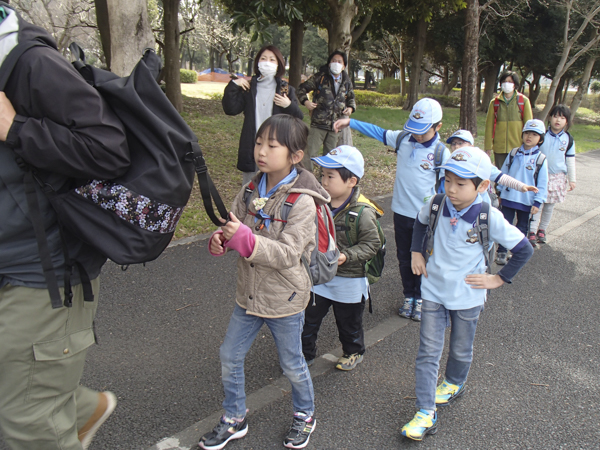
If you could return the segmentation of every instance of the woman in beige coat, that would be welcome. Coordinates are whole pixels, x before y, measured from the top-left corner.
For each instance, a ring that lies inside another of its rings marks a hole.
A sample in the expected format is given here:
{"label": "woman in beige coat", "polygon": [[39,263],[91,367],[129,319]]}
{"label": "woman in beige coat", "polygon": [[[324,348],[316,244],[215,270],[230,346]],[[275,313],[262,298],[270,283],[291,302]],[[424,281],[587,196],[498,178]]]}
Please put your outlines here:
{"label": "woman in beige coat", "polygon": [[[311,281],[302,260],[303,255],[309,256],[315,245],[315,204],[326,204],[331,198],[310,172],[295,165],[301,163],[309,129],[300,119],[287,115],[275,115],[266,120],[257,132],[254,155],[259,171],[251,183],[254,188],[246,187],[236,196],[230,215],[232,219],[211,237],[209,249],[214,256],[223,255],[228,248],[239,252],[236,306],[220,351],[225,399],[223,403],[225,413],[213,431],[202,436],[199,445],[205,449],[221,449],[232,439],[242,438],[248,431],[244,385],[244,358],[263,323],[269,327],[277,346],[281,367],[291,383],[294,416],[292,426],[284,440],[284,446],[288,448],[305,448],[316,423],[314,416],[314,394],[310,374],[302,353],[301,337],[304,321],[304,310],[310,298]],[[283,204],[291,193],[305,194],[298,197],[284,222],[281,213]]]}

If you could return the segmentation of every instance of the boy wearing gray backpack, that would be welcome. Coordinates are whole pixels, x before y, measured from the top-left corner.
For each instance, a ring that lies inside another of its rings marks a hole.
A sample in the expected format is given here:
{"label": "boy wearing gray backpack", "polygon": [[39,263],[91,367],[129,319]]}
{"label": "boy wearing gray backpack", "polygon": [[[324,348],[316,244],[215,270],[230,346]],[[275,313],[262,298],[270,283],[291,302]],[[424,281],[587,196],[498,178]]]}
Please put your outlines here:
{"label": "boy wearing gray backpack", "polygon": [[[308,365],[312,364],[316,356],[316,340],[322,321],[332,305],[344,353],[335,367],[340,370],[351,370],[362,361],[365,350],[362,320],[366,300],[369,296],[369,284],[366,264],[376,256],[383,245],[377,219],[383,215],[381,208],[361,194],[358,184],[364,173],[364,159],[359,150],[351,146],[343,145],[331,150],[326,156],[311,158],[315,163],[321,167],[323,172],[322,185],[331,197],[330,206],[336,227],[336,239],[340,254],[336,276],[329,282],[313,286],[314,300],[309,303],[305,311],[305,321],[302,337],[303,352]],[[358,228],[353,224],[358,221]]]}

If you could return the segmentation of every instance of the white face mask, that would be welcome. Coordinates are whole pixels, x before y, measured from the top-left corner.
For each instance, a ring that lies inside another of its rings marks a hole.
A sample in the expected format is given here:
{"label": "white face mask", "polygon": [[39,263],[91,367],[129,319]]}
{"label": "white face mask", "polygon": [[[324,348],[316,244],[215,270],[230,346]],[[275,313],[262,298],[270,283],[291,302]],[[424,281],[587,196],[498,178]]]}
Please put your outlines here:
{"label": "white face mask", "polygon": [[505,82],[500,84],[503,92],[506,94],[511,94],[514,90],[514,83],[509,82]]}
{"label": "white face mask", "polygon": [[258,68],[260,72],[263,77],[274,77],[277,72],[278,66],[277,64],[270,62],[266,61],[262,61],[258,63]]}
{"label": "white face mask", "polygon": [[329,66],[331,73],[335,75],[339,75],[342,72],[343,68],[343,64],[335,62],[331,62]]}

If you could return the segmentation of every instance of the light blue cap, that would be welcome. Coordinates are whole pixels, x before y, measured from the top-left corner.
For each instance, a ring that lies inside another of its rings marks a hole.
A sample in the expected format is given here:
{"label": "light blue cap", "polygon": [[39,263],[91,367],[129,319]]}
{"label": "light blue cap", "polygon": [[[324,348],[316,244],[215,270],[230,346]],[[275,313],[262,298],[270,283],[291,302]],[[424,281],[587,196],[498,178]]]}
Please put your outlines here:
{"label": "light blue cap", "polygon": [[537,119],[531,119],[526,122],[523,128],[522,132],[528,131],[532,131],[537,133],[543,136],[546,132],[544,123],[541,120]]}
{"label": "light blue cap", "polygon": [[469,143],[472,147],[474,144],[474,139],[471,133],[467,130],[465,130],[459,129],[449,137],[446,141],[449,145],[454,138],[458,138]]}
{"label": "light blue cap", "polygon": [[441,121],[443,115],[441,105],[436,100],[429,98],[423,98],[414,105],[409,116],[409,120],[404,124],[404,130],[410,133],[419,135],[424,134],[430,129],[432,125]]}
{"label": "light blue cap", "polygon": [[347,145],[342,145],[333,149],[325,156],[311,158],[316,164],[322,167],[332,169],[343,168],[347,169],[359,178],[362,178],[364,174],[364,159],[360,151],[354,147]]}
{"label": "light blue cap", "polygon": [[492,168],[492,164],[488,155],[483,151],[476,147],[461,147],[453,152],[450,157],[440,168],[453,173],[462,178],[470,179],[478,177],[485,181],[490,179]]}

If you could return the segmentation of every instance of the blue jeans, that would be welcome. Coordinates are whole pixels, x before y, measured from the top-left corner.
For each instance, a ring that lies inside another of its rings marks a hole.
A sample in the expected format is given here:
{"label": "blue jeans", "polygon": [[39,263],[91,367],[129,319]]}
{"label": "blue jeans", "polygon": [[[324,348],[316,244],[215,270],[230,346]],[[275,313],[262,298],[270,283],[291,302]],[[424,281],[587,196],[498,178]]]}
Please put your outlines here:
{"label": "blue jeans", "polygon": [[310,416],[314,414],[314,394],[312,380],[302,352],[301,335],[304,322],[304,311],[291,316],[280,318],[265,318],[246,314],[246,310],[236,305],[230,321],[224,341],[220,348],[220,356],[222,367],[222,379],[225,395],[223,405],[227,417],[242,418],[246,416],[246,402],[244,365],[245,357],[263,323],[267,324],[273,336],[278,352],[281,367],[292,386],[292,398],[294,412],[303,412]]}
{"label": "blue jeans", "polygon": [[466,381],[472,360],[473,352],[473,343],[477,324],[480,313],[483,309],[483,305],[464,310],[448,310],[441,304],[423,300],[421,313],[420,344],[416,361],[416,403],[417,409],[435,410],[435,394],[439,368],[439,363],[444,347],[445,328],[451,324],[449,352],[445,375],[445,379],[452,384],[460,385]]}

